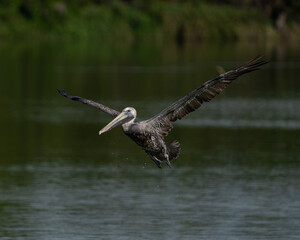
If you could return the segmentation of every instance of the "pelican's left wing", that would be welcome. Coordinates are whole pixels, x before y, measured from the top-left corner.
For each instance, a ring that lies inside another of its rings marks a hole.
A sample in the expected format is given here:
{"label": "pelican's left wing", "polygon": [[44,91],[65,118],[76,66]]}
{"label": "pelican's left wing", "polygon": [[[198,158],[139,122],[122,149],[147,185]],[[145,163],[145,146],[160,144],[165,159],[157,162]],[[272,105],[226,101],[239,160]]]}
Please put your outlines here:
{"label": "pelican's left wing", "polygon": [[224,73],[213,79],[206,82],[177,101],[175,102],[147,121],[147,123],[152,125],[159,131],[162,136],[166,136],[172,127],[170,121],[173,122],[183,117],[199,108],[204,102],[208,102],[217,95],[225,89],[232,81],[236,79],[240,76],[246,73],[259,69],[259,67],[267,63],[262,56],[258,56],[245,64],[238,68]]}
{"label": "pelican's left wing", "polygon": [[121,113],[117,111],[94,101],[83,98],[77,96],[73,96],[69,95],[63,90],[61,90],[57,89],[60,94],[65,97],[71,99],[75,101],[78,101],[93,107],[98,109],[105,113],[109,114],[110,116],[115,117],[119,115]]}

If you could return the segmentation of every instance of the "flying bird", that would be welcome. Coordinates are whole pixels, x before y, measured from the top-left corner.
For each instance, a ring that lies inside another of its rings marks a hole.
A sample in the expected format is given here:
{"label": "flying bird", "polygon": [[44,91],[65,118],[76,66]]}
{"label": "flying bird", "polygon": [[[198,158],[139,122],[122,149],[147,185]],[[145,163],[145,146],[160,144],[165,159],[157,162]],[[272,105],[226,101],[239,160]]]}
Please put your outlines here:
{"label": "flying bird", "polygon": [[181,119],[201,106],[204,102],[208,102],[218,94],[224,90],[229,84],[243,74],[256,70],[263,65],[267,63],[262,56],[258,56],[240,67],[221,74],[217,77],[206,82],[186,95],[170,105],[148,120],[138,121],[136,120],[137,112],[133,107],[126,107],[120,112],[96,102],[76,96],[69,95],[63,90],[57,90],[63,96],[83,103],[96,108],[113,117],[114,119],[99,131],[99,135],[111,130],[118,125],[122,125],[124,133],[128,136],[140,146],[160,169],[163,161],[171,168],[171,162],[179,156],[180,150],[180,145],[178,141],[165,142],[164,139],[173,127],[171,122]]}

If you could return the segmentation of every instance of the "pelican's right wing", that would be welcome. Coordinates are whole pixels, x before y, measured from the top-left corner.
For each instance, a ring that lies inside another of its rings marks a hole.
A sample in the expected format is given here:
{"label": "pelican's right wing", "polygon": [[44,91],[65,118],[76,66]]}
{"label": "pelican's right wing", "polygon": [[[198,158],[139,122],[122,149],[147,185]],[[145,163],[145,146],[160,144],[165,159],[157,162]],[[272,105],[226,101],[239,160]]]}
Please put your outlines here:
{"label": "pelican's right wing", "polygon": [[60,94],[65,97],[71,99],[75,101],[78,101],[93,107],[98,109],[105,113],[109,114],[110,116],[115,117],[119,115],[121,113],[117,111],[94,101],[82,98],[81,97],[68,95],[64,90],[61,90],[57,89]]}

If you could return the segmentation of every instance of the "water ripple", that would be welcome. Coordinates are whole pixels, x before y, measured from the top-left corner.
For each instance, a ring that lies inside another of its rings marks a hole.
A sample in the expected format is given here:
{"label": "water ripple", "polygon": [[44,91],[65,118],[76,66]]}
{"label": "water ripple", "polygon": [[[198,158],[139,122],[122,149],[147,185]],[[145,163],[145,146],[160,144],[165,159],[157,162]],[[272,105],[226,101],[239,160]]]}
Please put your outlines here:
{"label": "water ripple", "polygon": [[300,121],[284,120],[255,120],[233,119],[222,119],[218,120],[214,119],[210,119],[206,118],[207,119],[192,119],[184,120],[178,123],[178,125],[186,126],[191,127],[213,127],[234,128],[273,128],[292,129],[296,129],[296,130],[300,129]]}

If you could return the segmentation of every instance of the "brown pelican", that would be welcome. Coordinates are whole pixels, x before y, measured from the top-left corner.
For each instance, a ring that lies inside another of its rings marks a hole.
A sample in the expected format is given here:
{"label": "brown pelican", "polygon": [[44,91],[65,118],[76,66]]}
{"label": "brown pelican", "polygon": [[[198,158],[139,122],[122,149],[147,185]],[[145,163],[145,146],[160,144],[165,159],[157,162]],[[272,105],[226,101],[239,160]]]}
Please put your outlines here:
{"label": "brown pelican", "polygon": [[103,105],[90,100],[75,96],[68,95],[64,90],[57,90],[63,96],[78,101],[96,108],[110,115],[114,118],[109,124],[99,131],[99,135],[110,130],[118,125],[122,125],[124,133],[128,136],[140,146],[156,164],[161,169],[161,163],[164,162],[171,168],[171,164],[170,162],[178,157],[180,150],[180,145],[178,141],[165,142],[164,139],[172,128],[171,122],[173,122],[184,117],[197,109],[205,102],[209,101],[222,91],[234,80],[246,73],[259,69],[259,67],[267,63],[262,56],[258,56],[240,67],[224,73],[213,79],[206,82],[166,108],[150,119],[142,121],[136,121],[137,111],[131,107],[127,107],[120,112]]}

